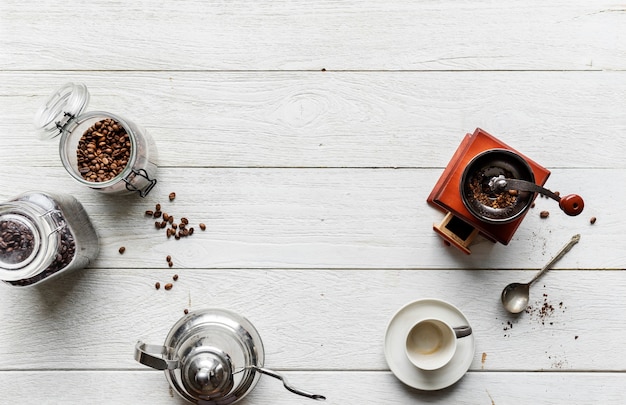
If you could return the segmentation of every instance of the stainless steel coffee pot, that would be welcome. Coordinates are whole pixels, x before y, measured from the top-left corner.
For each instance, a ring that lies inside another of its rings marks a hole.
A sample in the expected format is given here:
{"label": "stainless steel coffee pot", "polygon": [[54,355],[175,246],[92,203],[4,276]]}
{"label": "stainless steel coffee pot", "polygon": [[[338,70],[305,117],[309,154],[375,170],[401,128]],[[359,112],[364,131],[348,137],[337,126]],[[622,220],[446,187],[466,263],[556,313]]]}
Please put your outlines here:
{"label": "stainless steel coffee pot", "polygon": [[171,387],[188,402],[205,405],[234,404],[246,396],[254,387],[263,373],[281,380],[286,389],[296,394],[318,400],[326,400],[323,396],[309,393],[290,386],[284,376],[274,371],[264,368],[264,347],[258,331],[247,319],[233,312],[222,309],[206,309],[190,312],[177,322],[170,331],[163,346],[137,342],[135,349],[135,359],[140,363],[158,370],[164,370]]}

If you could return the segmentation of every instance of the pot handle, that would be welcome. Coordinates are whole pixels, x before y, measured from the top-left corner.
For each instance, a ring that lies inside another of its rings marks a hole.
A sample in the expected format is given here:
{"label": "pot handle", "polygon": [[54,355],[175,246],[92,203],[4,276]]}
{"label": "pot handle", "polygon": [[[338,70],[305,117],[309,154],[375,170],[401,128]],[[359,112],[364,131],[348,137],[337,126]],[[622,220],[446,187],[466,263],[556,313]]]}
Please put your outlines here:
{"label": "pot handle", "polygon": [[172,348],[165,346],[147,344],[141,341],[138,341],[135,347],[135,360],[142,364],[158,370],[171,370],[179,368],[179,359],[174,359],[172,360],[163,358],[172,352]]}
{"label": "pot handle", "polygon": [[292,386],[288,384],[286,377],[277,372],[258,366],[254,366],[253,368],[260,373],[265,374],[278,379],[282,381],[285,388],[289,391],[296,394],[312,399],[323,401],[327,399],[321,395],[313,394],[303,391]]}

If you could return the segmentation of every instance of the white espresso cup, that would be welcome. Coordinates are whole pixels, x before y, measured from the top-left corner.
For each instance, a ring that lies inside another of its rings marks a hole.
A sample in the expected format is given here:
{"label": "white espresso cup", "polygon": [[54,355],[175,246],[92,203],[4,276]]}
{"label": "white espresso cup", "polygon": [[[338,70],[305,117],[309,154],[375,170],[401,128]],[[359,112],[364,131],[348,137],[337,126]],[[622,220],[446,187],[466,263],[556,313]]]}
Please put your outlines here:
{"label": "white espresso cup", "polygon": [[450,362],[456,351],[458,338],[462,338],[471,334],[471,330],[470,326],[454,327],[439,319],[427,318],[429,319],[422,319],[411,327],[407,335],[405,347],[407,356],[411,363],[417,367],[424,370],[435,370],[443,367]]}

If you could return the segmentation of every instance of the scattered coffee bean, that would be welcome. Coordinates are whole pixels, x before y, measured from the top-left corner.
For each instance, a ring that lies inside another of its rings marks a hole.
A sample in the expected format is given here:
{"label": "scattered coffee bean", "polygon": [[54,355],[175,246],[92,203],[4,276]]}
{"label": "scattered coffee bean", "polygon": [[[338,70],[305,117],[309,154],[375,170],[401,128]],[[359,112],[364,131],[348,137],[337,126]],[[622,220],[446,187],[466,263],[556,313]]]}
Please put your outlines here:
{"label": "scattered coffee bean", "polygon": [[533,208],[535,208],[535,204],[536,205],[534,201],[532,202],[530,207]]}
{"label": "scattered coffee bean", "polygon": [[155,289],[158,290],[159,290],[161,286],[159,282],[156,282],[155,285]]}
{"label": "scattered coffee bean", "polygon": [[166,232],[166,237],[169,238],[173,235],[173,230],[168,228]]}
{"label": "scattered coffee bean", "polygon": [[591,217],[590,220],[590,224],[595,224],[595,223],[597,219],[595,216],[593,217]]}
{"label": "scattered coffee bean", "polygon": [[108,118],[95,123],[84,132],[79,142],[76,150],[77,164],[77,169],[84,179],[91,182],[103,182],[111,180],[121,173],[128,163],[131,155],[131,143],[128,135],[123,126],[111,118]]}
{"label": "scattered coffee bean", "polygon": [[158,210],[154,212],[153,216],[154,218],[158,218],[161,217],[162,213],[162,212]]}
{"label": "scattered coffee bean", "polygon": [[166,258],[166,260],[168,263],[172,261],[171,255],[168,255]]}
{"label": "scattered coffee bean", "polygon": [[167,285],[166,283],[164,287],[165,289],[166,290],[171,290],[173,286],[173,284],[171,283],[167,283]]}
{"label": "scattered coffee bean", "polygon": [[189,229],[189,235],[192,235],[194,231],[194,228],[192,227],[190,228]]}
{"label": "scattered coffee bean", "polygon": [[169,216],[168,221],[170,224],[173,224],[174,220],[174,217],[173,216]]}
{"label": "scattered coffee bean", "polygon": [[206,230],[206,225],[204,223],[200,223],[199,226],[202,231]]}
{"label": "scattered coffee bean", "polygon": [[174,274],[173,276],[173,280],[176,281],[177,281],[179,277],[178,274]]}
{"label": "scattered coffee bean", "polygon": [[120,254],[124,254],[124,253],[126,249],[123,245],[122,247],[118,248],[120,249],[118,250]]}
{"label": "scattered coffee bean", "polygon": [[170,220],[169,219],[169,215],[167,213],[163,213],[163,219],[166,221]]}
{"label": "scattered coffee bean", "polygon": [[154,212],[155,211],[150,210],[146,210],[145,213],[148,216],[153,216]]}
{"label": "scattered coffee bean", "polygon": [[186,316],[189,312],[189,310],[188,309],[184,309],[184,313]]}
{"label": "scattered coffee bean", "polygon": [[175,192],[171,192],[169,195],[169,200],[172,201],[176,198],[176,196]]}
{"label": "scattered coffee bean", "polygon": [[182,218],[181,219],[181,223],[187,225],[189,221],[188,220],[188,219],[184,217]]}
{"label": "scattered coffee bean", "polygon": [[540,218],[544,218],[542,219],[548,218],[549,214],[549,211],[541,211],[540,214]]}
{"label": "scattered coffee bean", "polygon": [[155,206],[155,210],[158,211],[162,210],[161,209],[161,204],[159,203],[158,202]]}
{"label": "scattered coffee bean", "polygon": [[161,225],[160,227],[160,223],[159,221],[155,221],[155,228],[160,229]]}
{"label": "scattered coffee bean", "polygon": [[168,265],[170,268],[173,267],[173,263],[174,262],[170,261],[169,260]]}
{"label": "scattered coffee bean", "polygon": [[160,224],[160,228],[162,229],[166,227],[167,226],[167,222],[166,221],[162,221]]}
{"label": "scattered coffee bean", "polygon": [[178,228],[178,225],[175,223],[174,223],[172,224],[171,225],[173,230],[174,228],[174,230]]}

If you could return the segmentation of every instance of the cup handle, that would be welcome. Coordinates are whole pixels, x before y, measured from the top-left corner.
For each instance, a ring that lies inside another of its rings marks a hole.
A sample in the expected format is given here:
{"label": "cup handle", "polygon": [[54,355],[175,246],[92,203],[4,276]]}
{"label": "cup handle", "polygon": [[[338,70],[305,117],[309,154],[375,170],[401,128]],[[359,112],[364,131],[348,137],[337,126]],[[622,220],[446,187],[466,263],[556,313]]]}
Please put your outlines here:
{"label": "cup handle", "polygon": [[462,338],[468,336],[472,334],[472,330],[470,326],[462,326],[460,327],[454,327],[453,329],[457,338]]}

